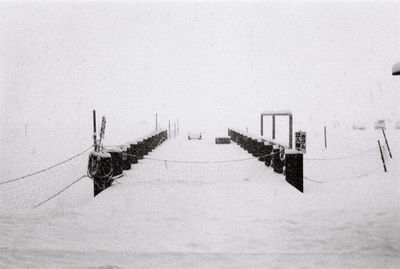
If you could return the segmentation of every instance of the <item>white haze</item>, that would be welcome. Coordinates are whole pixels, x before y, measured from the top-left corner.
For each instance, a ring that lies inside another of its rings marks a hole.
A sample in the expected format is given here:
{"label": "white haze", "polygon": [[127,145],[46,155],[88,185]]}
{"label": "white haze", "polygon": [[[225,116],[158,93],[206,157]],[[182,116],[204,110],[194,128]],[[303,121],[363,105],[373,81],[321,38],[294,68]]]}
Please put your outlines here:
{"label": "white haze", "polygon": [[322,130],[323,126],[346,128],[356,121],[366,122],[370,127],[376,119],[385,118],[393,125],[399,117],[399,102],[400,78],[391,76],[391,67],[400,58],[400,6],[397,2],[333,2],[325,3],[303,2],[92,2],[1,2],[0,7],[0,87],[1,115],[0,119],[1,149],[1,177],[15,176],[46,166],[80,151],[91,144],[91,110],[96,108],[98,116],[107,115],[106,144],[122,143],[154,130],[155,113],[159,114],[160,125],[165,128],[169,118],[173,123],[178,117],[182,131],[201,130],[212,133],[226,134],[227,127],[249,128],[249,132],[259,133],[259,113],[266,110],[289,109],[294,113],[295,130]]}

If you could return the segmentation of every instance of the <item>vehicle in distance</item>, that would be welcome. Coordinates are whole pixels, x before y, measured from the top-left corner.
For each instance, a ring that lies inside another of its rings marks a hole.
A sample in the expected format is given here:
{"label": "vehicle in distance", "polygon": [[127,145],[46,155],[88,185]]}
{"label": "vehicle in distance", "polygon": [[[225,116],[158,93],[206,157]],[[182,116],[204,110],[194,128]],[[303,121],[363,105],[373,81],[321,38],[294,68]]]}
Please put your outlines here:
{"label": "vehicle in distance", "polygon": [[202,134],[199,132],[192,132],[188,133],[188,140],[196,139],[201,140],[202,138]]}

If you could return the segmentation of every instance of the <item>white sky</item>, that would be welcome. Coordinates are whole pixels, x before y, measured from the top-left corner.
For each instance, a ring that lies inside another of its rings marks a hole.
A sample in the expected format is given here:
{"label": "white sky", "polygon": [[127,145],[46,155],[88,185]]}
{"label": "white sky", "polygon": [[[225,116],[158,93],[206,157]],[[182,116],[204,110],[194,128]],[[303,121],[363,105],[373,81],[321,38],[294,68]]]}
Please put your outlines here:
{"label": "white sky", "polygon": [[400,78],[391,76],[392,65],[400,60],[400,5],[395,2],[287,2],[271,2],[157,2],[78,2],[56,3],[42,2],[0,3],[0,75],[2,144],[16,142],[16,136],[24,131],[24,124],[44,126],[50,130],[56,126],[68,126],[71,132],[84,127],[89,141],[91,109],[95,108],[109,118],[108,133],[110,138],[121,139],[116,133],[130,133],[132,128],[153,128],[154,113],[158,111],[161,124],[166,127],[168,119],[180,118],[181,125],[191,128],[226,128],[231,125],[241,128],[249,125],[253,132],[258,132],[259,112],[267,110],[292,109],[297,129],[306,129],[313,125],[334,124],[337,120],[343,125],[358,121],[372,122],[381,117],[398,118]]}

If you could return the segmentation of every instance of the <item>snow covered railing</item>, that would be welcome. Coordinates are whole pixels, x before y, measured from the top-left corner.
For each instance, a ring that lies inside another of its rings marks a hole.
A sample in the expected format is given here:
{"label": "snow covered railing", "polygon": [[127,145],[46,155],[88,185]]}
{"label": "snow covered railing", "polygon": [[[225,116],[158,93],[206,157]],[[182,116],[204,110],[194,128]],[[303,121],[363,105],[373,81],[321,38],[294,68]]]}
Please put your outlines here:
{"label": "snow covered railing", "polygon": [[135,164],[146,155],[157,147],[167,139],[167,130],[164,129],[155,131],[146,136],[141,137],[124,144],[116,146],[102,146],[101,150],[104,154],[100,155],[95,152],[92,153],[89,158],[88,173],[93,180],[94,184],[94,196],[110,186],[115,179],[123,176],[123,171],[131,169],[132,164]]}
{"label": "snow covered railing", "polygon": [[273,139],[267,139],[263,137],[248,134],[244,132],[233,129],[228,129],[228,134],[232,140],[249,153],[258,158],[258,160],[264,162],[266,166],[271,166],[276,173],[285,174],[286,181],[303,193],[303,153],[299,151],[291,149],[288,149],[288,146]]}

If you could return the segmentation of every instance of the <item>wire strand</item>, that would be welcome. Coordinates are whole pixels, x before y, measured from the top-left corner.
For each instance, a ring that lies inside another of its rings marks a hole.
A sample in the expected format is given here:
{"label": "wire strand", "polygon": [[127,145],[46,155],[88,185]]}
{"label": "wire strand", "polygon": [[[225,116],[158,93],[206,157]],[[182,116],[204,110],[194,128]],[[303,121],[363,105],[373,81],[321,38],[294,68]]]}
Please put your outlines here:
{"label": "wire strand", "polygon": [[[266,157],[281,153],[281,151],[277,152],[264,155],[257,157],[253,157],[240,159],[226,160],[206,161],[194,161],[174,160],[157,158],[153,158],[144,156],[143,159],[145,159],[163,162],[179,163],[183,163],[190,164],[190,163],[197,164],[202,164],[219,163],[223,163],[238,162],[250,160],[258,160],[258,158],[262,157]],[[138,156],[131,154],[127,154],[127,156],[129,156],[138,157]]]}
{"label": "wire strand", "polygon": [[371,152],[376,150],[376,148],[371,148],[371,149],[358,153],[341,157],[333,158],[304,158],[304,160],[309,160],[313,161],[314,160],[319,161],[323,161],[338,160],[347,159],[358,156]]}
{"label": "wire strand", "polygon": [[[340,176],[348,179],[353,179],[362,177],[370,175],[374,173],[379,170],[381,169],[379,168],[375,168],[375,169],[365,173],[359,175],[345,176]],[[303,177],[303,178],[309,181],[317,183],[327,183],[332,181],[334,180],[330,180],[322,181],[313,179],[306,176]]]}
{"label": "wire strand", "polygon": [[80,177],[74,181],[70,184],[65,187],[61,190],[48,198],[45,200],[41,202],[35,206],[34,205],[34,209],[51,200],[56,197],[69,188],[73,185],[75,184],[84,178],[89,177],[86,175],[84,175]]}
{"label": "wire strand", "polygon": [[74,159],[80,156],[85,153],[93,147],[93,145],[91,146],[80,153],[73,156],[65,160],[55,164],[51,166],[46,168],[29,174],[16,178],[0,182],[0,186],[1,185],[9,183],[23,179],[29,177],[33,176],[38,174],[49,170],[58,166]]}

